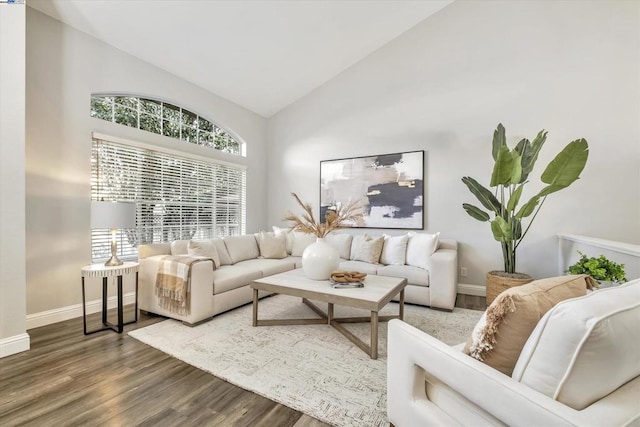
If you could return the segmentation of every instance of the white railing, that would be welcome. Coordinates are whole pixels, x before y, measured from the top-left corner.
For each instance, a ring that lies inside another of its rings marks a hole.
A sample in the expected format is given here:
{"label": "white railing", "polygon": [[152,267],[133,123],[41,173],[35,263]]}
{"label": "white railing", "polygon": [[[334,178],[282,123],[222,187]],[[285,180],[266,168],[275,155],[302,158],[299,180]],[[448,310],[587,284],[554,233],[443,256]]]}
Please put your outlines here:
{"label": "white railing", "polygon": [[558,234],[559,244],[559,257],[558,274],[563,274],[567,267],[576,262],[580,257],[577,251],[581,251],[590,257],[597,257],[602,254],[614,262],[625,264],[626,277],[629,281],[640,277],[640,245],[633,244],[572,234]]}

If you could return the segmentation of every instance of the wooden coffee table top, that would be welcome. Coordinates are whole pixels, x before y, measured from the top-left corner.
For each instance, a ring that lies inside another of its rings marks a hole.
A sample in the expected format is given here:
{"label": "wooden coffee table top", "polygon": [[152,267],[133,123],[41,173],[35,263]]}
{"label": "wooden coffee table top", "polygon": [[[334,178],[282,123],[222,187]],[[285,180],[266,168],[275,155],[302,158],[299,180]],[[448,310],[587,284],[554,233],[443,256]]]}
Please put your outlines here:
{"label": "wooden coffee table top", "polygon": [[328,280],[324,281],[312,280],[306,277],[301,269],[297,269],[256,280],[250,284],[251,288],[266,291],[311,299],[338,305],[364,309],[377,312],[402,290],[407,286],[407,279],[382,276],[368,275],[363,282],[364,287],[360,288],[334,289]]}

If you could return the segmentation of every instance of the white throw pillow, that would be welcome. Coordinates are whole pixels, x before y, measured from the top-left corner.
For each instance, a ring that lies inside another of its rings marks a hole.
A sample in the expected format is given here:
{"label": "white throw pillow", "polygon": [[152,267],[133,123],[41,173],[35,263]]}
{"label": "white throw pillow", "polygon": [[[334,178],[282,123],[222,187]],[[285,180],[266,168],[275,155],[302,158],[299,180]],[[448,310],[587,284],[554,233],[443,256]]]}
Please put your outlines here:
{"label": "white throw pillow", "polygon": [[376,238],[371,237],[366,234],[364,234],[359,246],[358,252],[355,261],[361,261],[373,264],[378,264],[383,247],[384,241],[384,236],[380,236]]}
{"label": "white throw pillow", "polygon": [[409,237],[408,234],[397,236],[391,236],[384,234],[384,243],[380,260],[381,263],[387,265],[404,265],[406,260],[407,245]]}
{"label": "white throw pillow", "polygon": [[406,262],[407,265],[413,266],[429,270],[429,259],[438,247],[439,233],[433,234],[409,232],[408,235],[409,237],[407,245]]}
{"label": "white throw pillow", "polygon": [[351,248],[353,237],[352,235],[346,233],[342,234],[330,233],[325,237],[325,241],[337,250],[340,258],[346,260],[350,259]]}
{"label": "white throw pillow", "polygon": [[316,242],[317,238],[315,235],[298,232],[293,232],[293,240],[291,256],[301,256],[306,248],[306,247],[315,242]]}
{"label": "white throw pillow", "polygon": [[215,268],[220,267],[220,258],[218,252],[214,243],[210,240],[190,240],[188,244],[187,251],[188,255],[193,256],[198,256],[210,258],[213,260]]}
{"label": "white throw pillow", "polygon": [[352,240],[350,255],[349,259],[352,260],[356,260],[360,246],[360,244],[364,236],[362,235],[355,235]]}
{"label": "white throw pillow", "polygon": [[614,391],[624,384],[640,375],[640,278],[626,284],[596,291],[583,297],[570,299],[560,302],[545,314],[529,337],[516,363],[512,377],[535,390],[577,410],[581,410]]}
{"label": "white throw pillow", "polygon": [[276,226],[272,226],[273,231],[275,235],[279,235],[282,234],[285,236],[286,240],[286,249],[288,254],[292,254],[293,241],[294,237],[291,228],[283,228]]}
{"label": "white throw pillow", "polygon": [[286,236],[282,233],[276,235],[273,233],[269,233],[261,231],[259,235],[259,241],[258,239],[260,253],[263,258],[274,259],[281,259],[287,257],[288,255],[286,247]]}

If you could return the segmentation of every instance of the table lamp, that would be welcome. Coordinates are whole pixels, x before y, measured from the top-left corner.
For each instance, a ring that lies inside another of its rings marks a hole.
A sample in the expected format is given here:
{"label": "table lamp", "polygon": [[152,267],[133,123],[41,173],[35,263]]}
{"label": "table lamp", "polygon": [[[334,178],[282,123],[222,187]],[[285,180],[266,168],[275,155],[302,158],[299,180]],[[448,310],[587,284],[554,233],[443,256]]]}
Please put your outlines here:
{"label": "table lamp", "polygon": [[124,263],[117,258],[116,229],[126,229],[135,228],[136,210],[136,204],[127,202],[99,201],[91,201],[91,229],[111,229],[111,258],[105,262],[105,266],[116,266],[121,265]]}

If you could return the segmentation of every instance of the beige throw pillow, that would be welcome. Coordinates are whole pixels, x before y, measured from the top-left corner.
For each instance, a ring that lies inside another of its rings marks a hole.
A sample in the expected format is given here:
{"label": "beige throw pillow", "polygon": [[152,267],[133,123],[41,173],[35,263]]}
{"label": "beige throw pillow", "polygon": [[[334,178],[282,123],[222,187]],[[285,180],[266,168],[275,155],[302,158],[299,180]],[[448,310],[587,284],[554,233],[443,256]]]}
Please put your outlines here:
{"label": "beige throw pillow", "polygon": [[210,258],[214,261],[214,268],[220,267],[220,258],[216,247],[213,241],[209,240],[197,241],[199,240],[189,240],[187,250],[188,255],[193,256],[200,256]]}
{"label": "beige throw pillow", "polygon": [[560,301],[585,295],[588,285],[589,276],[584,275],[555,277],[533,281],[527,284],[507,289],[498,296],[487,309],[473,331],[471,337],[465,346],[464,352],[507,375],[511,376],[515,365],[528,338],[543,315]]}
{"label": "beige throw pillow", "polygon": [[294,256],[302,256],[303,253],[307,246],[311,244],[316,242],[317,238],[315,235],[305,233],[297,232],[292,232],[293,238],[292,248],[291,255]]}
{"label": "beige throw pillow", "polygon": [[259,245],[260,253],[263,258],[274,259],[281,259],[288,256],[286,245],[286,237],[284,233],[276,234],[261,231],[259,235]]}
{"label": "beige throw pillow", "polygon": [[379,262],[383,247],[384,241],[384,236],[380,236],[376,238],[371,237],[366,234],[364,234],[359,246],[357,254],[355,260],[367,262],[373,264],[378,264]]}
{"label": "beige throw pillow", "polygon": [[283,228],[276,226],[272,226],[273,231],[275,235],[284,235],[286,239],[286,249],[288,254],[292,254],[293,242],[294,238],[293,233],[290,228]]}

